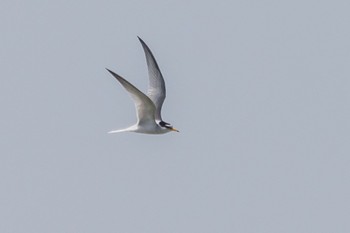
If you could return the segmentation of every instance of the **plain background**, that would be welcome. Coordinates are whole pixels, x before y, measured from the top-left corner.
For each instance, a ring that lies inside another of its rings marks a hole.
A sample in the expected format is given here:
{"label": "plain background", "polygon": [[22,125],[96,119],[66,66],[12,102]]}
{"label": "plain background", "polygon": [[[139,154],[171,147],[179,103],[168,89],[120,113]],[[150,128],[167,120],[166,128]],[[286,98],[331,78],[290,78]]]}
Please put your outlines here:
{"label": "plain background", "polygon": [[[86,1],[78,0],[38,1],[1,0],[0,5],[0,94],[1,117],[0,130],[0,233],[90,233],[94,232],[147,233],[240,232],[247,233],[302,232],[309,233],[350,232],[350,148],[349,143],[350,89],[350,5],[349,1],[302,0],[286,1],[159,1]],[[144,91],[147,87],[147,71],[143,50],[136,36],[143,38],[153,52],[165,77],[168,95],[163,108],[163,118],[181,131],[158,136],[127,133],[110,135],[107,131],[127,127],[135,122],[135,111],[132,101],[127,93],[104,68],[112,69]]]}

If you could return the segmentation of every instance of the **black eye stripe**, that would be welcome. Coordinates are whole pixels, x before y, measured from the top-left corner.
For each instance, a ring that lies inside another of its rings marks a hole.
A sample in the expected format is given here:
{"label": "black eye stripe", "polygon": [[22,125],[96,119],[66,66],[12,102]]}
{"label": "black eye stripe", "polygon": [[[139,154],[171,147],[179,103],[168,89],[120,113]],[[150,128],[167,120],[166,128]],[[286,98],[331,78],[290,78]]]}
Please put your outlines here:
{"label": "black eye stripe", "polygon": [[172,127],[168,127],[171,125],[170,124],[163,121],[160,121],[159,124],[161,127],[170,128]]}

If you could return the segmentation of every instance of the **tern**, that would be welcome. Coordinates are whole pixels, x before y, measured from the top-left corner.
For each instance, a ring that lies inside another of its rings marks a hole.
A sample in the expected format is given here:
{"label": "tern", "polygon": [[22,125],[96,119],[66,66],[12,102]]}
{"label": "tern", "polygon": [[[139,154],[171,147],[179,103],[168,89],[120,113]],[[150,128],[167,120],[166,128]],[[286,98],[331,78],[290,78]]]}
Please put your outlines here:
{"label": "tern", "polygon": [[173,131],[180,132],[170,124],[162,120],[161,113],[161,109],[166,96],[166,92],[165,83],[162,75],[158,65],[151,51],[144,41],[139,37],[138,38],[144,51],[148,68],[149,82],[147,94],[145,94],[138,89],[133,85],[122,77],[114,72],[106,68],[108,72],[110,72],[130,94],[134,102],[136,110],[137,118],[137,123],[129,127],[128,128],[110,131],[109,133],[129,132],[143,133],[146,134],[162,134],[167,133]]}

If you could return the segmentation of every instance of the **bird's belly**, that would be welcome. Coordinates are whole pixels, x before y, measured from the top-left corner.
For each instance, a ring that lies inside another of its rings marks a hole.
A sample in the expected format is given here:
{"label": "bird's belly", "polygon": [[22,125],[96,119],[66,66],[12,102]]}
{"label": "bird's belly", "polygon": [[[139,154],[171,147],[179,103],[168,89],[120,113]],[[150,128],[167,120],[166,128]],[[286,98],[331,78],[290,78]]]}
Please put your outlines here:
{"label": "bird's belly", "polygon": [[151,134],[164,134],[168,132],[169,131],[165,130],[160,127],[156,125],[155,126],[151,125],[153,126],[143,125],[139,125],[137,131],[134,131],[138,133]]}

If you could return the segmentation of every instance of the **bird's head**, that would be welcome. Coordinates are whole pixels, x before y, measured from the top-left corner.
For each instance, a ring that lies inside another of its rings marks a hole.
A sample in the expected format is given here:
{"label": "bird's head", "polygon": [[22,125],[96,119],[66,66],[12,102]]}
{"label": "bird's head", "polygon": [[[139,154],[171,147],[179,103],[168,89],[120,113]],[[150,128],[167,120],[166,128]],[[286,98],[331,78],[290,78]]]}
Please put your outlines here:
{"label": "bird's head", "polygon": [[175,129],[172,125],[163,121],[160,121],[159,124],[159,126],[166,130],[171,131],[179,132],[179,130]]}

